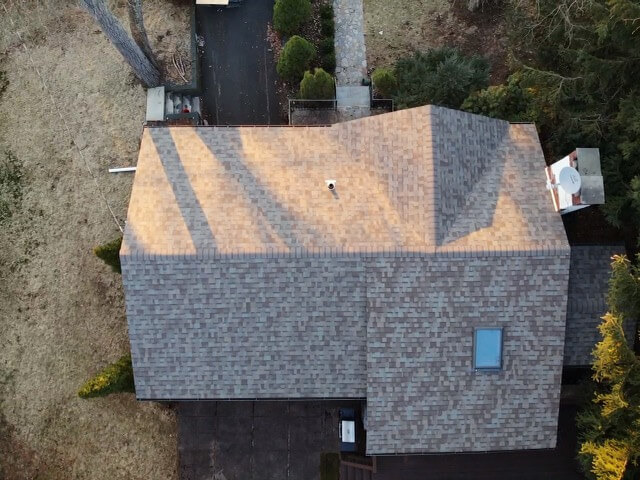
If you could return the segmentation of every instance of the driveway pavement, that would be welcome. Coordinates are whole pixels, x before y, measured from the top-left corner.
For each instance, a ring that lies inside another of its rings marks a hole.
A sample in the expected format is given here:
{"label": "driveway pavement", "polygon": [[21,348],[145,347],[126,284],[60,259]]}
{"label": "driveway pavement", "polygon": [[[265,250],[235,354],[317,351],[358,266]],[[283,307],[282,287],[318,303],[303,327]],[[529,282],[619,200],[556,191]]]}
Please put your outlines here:
{"label": "driveway pavement", "polygon": [[338,407],[357,407],[360,402],[308,401],[228,401],[224,402],[181,402],[178,407],[180,479],[188,480],[319,480],[320,453],[339,451],[338,427]]}
{"label": "driveway pavement", "polygon": [[272,20],[273,0],[246,0],[237,7],[229,8],[202,6],[196,6],[197,31],[204,39],[204,47],[200,48],[201,61],[202,99],[203,117],[212,125],[241,125],[282,124],[286,123],[286,118],[282,118],[278,103],[275,63],[267,38],[267,24]]}

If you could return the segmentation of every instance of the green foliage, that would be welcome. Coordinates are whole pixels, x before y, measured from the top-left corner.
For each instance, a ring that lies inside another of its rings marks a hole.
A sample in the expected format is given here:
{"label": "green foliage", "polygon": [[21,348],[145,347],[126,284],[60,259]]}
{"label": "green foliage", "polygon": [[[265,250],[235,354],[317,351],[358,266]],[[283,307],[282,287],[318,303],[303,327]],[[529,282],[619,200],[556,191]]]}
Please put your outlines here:
{"label": "green foliage", "polygon": [[299,31],[302,25],[310,19],[311,15],[311,5],[310,0],[276,0],[274,5],[273,22],[274,29],[282,35],[292,35]]}
{"label": "green foliage", "polygon": [[386,68],[378,68],[373,72],[372,77],[372,81],[375,88],[382,96],[386,98],[390,98],[394,94],[397,87],[397,81],[393,70]]}
{"label": "green foliage", "polygon": [[323,56],[322,57],[320,64],[321,62],[321,67],[326,71],[332,74],[335,72],[336,64],[336,59],[335,54],[336,53],[332,52]]}
{"label": "green foliage", "polygon": [[522,85],[522,76],[516,73],[511,75],[505,85],[491,86],[485,89],[472,93],[462,104],[461,109],[469,112],[515,122],[541,122],[541,114],[535,101],[535,90]]}
{"label": "green foliage", "polygon": [[320,55],[320,66],[326,71],[332,74],[335,72],[336,62],[334,40],[334,36],[330,36],[322,39],[319,44],[318,48]]}
{"label": "green foliage", "polygon": [[295,35],[288,40],[283,49],[277,64],[277,71],[280,76],[287,81],[293,83],[297,83],[302,77],[305,71],[308,69],[311,62],[316,57],[316,51],[314,46],[302,37]]}
{"label": "green foliage", "polygon": [[320,18],[323,20],[332,19],[334,18],[334,14],[333,7],[330,3],[325,3],[320,6],[319,9]]}
{"label": "green foliage", "polygon": [[121,267],[119,253],[122,242],[122,236],[110,242],[96,247],[95,247],[93,251],[95,255],[104,261],[107,265],[111,266],[112,270],[118,273],[121,273]]}
{"label": "green foliage", "polygon": [[334,38],[332,35],[331,37],[327,37],[322,39],[319,44],[318,47],[319,52],[321,55],[325,55],[331,53],[333,53],[335,48],[334,43]]}
{"label": "green foliage", "polygon": [[324,37],[333,37],[335,33],[335,24],[333,16],[332,16],[328,18],[321,18],[321,32]]}
{"label": "green foliage", "polygon": [[340,455],[337,453],[325,453],[327,452],[321,454],[320,461],[320,480],[339,480],[340,459]]}
{"label": "green foliage", "polygon": [[4,151],[4,158],[0,158],[0,225],[10,218],[20,204],[22,199],[22,189],[23,167],[21,162],[17,159],[13,153],[9,151]]}
{"label": "green foliage", "polygon": [[459,51],[446,47],[430,50],[425,53],[416,52],[412,57],[402,58],[396,63],[395,70],[398,87],[394,97],[398,108],[407,108],[430,104],[459,108],[462,103],[472,92],[484,88],[488,85],[489,73],[489,67],[486,59],[477,56],[471,57],[463,56]]}
{"label": "green foliage", "polygon": [[602,480],[636,479],[640,472],[637,462],[640,457],[640,360],[629,346],[623,328],[623,319],[635,317],[640,310],[640,270],[634,266],[623,256],[615,256],[612,265],[612,272],[607,300],[611,311],[605,315],[599,329],[603,339],[594,348],[593,378],[595,385],[592,401],[578,416],[577,421],[580,434],[581,447],[578,458],[586,474],[591,478]]}
{"label": "green foliage", "polygon": [[603,173],[605,177],[606,203],[602,208],[612,224],[637,232],[640,225],[640,210],[638,204],[639,184],[633,180],[640,176],[640,65],[637,53],[640,49],[640,33],[637,20],[640,16],[640,3],[636,0],[590,0],[583,2],[572,2],[565,0],[541,0],[536,2],[536,9],[529,9],[525,2],[518,2],[511,22],[514,26],[511,36],[515,52],[527,60],[518,64],[523,84],[534,90],[533,100],[537,111],[542,114],[537,121],[545,149],[558,159],[579,146],[600,147]]}
{"label": "green foliage", "polygon": [[335,83],[333,77],[321,68],[316,68],[313,74],[309,71],[305,72],[303,79],[301,82],[299,96],[302,99],[331,99],[335,98]]}
{"label": "green foliage", "polygon": [[93,378],[88,381],[79,389],[78,394],[81,398],[103,397],[113,393],[122,393],[124,392],[135,393],[134,377],[132,367],[131,354],[123,355],[117,362],[109,365]]}

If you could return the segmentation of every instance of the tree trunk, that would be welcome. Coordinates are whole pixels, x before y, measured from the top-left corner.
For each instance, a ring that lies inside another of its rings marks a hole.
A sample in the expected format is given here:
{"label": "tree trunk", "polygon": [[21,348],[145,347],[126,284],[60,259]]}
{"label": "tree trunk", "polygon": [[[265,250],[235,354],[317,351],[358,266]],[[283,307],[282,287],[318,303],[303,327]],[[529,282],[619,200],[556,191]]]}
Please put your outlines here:
{"label": "tree trunk", "polygon": [[134,40],[154,66],[160,71],[160,66],[154,53],[150,45],[144,24],[144,21],[142,7],[142,0],[127,0],[127,4],[131,34]]}
{"label": "tree trunk", "polygon": [[162,77],[159,69],[155,67],[142,50],[128,34],[125,30],[120,22],[113,14],[106,5],[104,0],[81,0],[84,6],[100,26],[103,32],[124,58],[133,70],[135,74],[143,83],[146,87],[154,87],[159,85]]}

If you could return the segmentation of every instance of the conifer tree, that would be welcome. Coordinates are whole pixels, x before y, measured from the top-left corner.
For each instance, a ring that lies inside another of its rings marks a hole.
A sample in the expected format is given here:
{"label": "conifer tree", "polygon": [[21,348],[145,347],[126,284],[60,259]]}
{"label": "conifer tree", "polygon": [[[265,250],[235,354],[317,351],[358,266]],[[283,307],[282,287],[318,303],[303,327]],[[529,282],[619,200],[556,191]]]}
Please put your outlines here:
{"label": "conifer tree", "polygon": [[598,480],[629,480],[637,478],[640,473],[638,462],[640,458],[640,359],[630,347],[623,328],[623,323],[627,317],[635,321],[640,310],[640,270],[634,266],[623,256],[614,256],[608,299],[610,312],[605,315],[599,329],[603,338],[594,348],[593,378],[595,385],[592,401],[578,416],[581,446],[578,458],[587,475]]}

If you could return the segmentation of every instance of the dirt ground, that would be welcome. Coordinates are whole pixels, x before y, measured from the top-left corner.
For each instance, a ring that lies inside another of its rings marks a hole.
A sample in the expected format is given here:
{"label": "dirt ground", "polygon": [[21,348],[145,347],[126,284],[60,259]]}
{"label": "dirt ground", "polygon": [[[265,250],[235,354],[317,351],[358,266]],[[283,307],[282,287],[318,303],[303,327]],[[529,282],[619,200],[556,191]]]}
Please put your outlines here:
{"label": "dirt ground", "polygon": [[508,76],[507,59],[506,21],[504,11],[495,7],[490,8],[486,7],[475,12],[468,12],[465,0],[364,0],[365,33],[368,67],[372,70],[378,67],[392,66],[397,59],[414,51],[424,51],[431,47],[448,46],[457,47],[467,54],[480,54],[489,58],[492,67],[491,84],[499,84]]}
{"label": "dirt ground", "polygon": [[[145,109],[145,92],[90,17],[72,0],[0,0],[0,71],[6,72],[9,85],[0,99],[0,154],[9,149],[22,166],[22,199],[11,216],[0,227],[0,479],[176,479],[176,423],[173,411],[153,403],[137,403],[132,395],[115,395],[104,399],[82,400],[75,395],[80,385],[104,365],[119,358],[129,348],[120,278],[91,253],[94,246],[117,237],[119,232],[83,162],[87,161],[120,222],[125,219],[132,176],[107,174],[107,167],[135,164]],[[184,3],[165,0],[145,0],[148,30],[153,41],[184,28],[177,13]],[[28,57],[36,63],[50,90],[45,90]],[[20,31],[29,51],[25,51],[14,33]],[[72,135],[67,134],[59,114],[65,119]],[[53,109],[50,93],[58,107]],[[73,143],[81,149],[82,158]]]}

